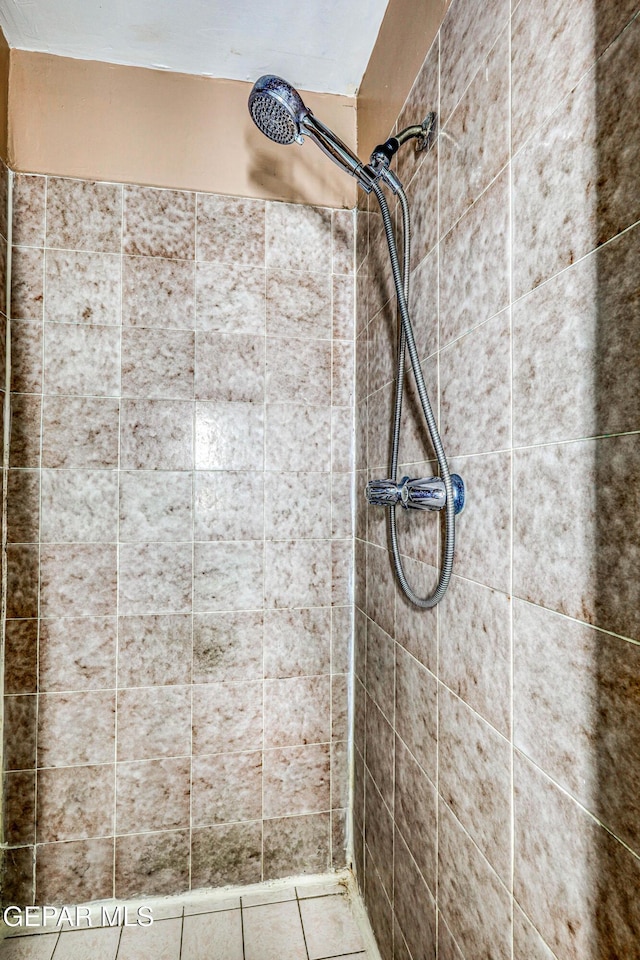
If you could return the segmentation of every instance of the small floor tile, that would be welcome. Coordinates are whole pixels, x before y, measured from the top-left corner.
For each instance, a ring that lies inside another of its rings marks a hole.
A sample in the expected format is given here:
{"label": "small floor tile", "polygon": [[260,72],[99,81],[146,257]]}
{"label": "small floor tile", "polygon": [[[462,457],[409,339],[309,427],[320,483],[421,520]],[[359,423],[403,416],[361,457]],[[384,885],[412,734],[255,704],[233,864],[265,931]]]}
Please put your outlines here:
{"label": "small floor tile", "polygon": [[180,954],[182,931],[182,919],[172,919],[155,922],[149,926],[127,927],[123,929],[120,944],[117,955],[117,960],[147,960],[152,957],[156,960],[180,960]]}
{"label": "small floor tile", "polygon": [[242,923],[240,910],[229,910],[185,917],[183,923],[183,934],[181,960],[239,960],[243,960]]}
{"label": "small floor tile", "polygon": [[2,949],[2,960],[51,960],[58,938],[58,934],[44,934],[33,936],[23,936],[5,940]]}
{"label": "small floor tile", "polygon": [[345,954],[363,952],[364,946],[358,926],[352,915],[348,900],[340,895],[322,898],[306,899],[300,902],[300,907],[306,942],[310,960],[322,960]]}
{"label": "small floor tile", "polygon": [[121,933],[121,927],[111,928],[88,929],[65,932],[61,933],[55,952],[55,960],[109,960],[115,960]]}
{"label": "small floor tile", "polygon": [[274,903],[243,909],[243,917],[245,960],[307,960],[307,956],[297,900],[288,902]]}

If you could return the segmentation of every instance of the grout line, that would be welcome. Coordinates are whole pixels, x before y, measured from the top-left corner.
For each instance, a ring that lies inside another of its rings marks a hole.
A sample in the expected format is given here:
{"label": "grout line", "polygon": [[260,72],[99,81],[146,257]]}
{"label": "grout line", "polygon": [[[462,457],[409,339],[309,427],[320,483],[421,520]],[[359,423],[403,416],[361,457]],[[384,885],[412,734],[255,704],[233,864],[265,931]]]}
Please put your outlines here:
{"label": "grout line", "polygon": [[[508,252],[509,317],[510,355],[509,430],[512,450],[514,446],[514,372],[515,368],[514,345],[514,253],[513,249],[514,229],[513,129],[513,108],[512,29],[513,0],[511,0],[508,45],[508,157],[508,204],[509,243]],[[510,694],[509,701],[509,739],[510,743],[509,758],[509,805],[509,878],[510,944],[511,956],[513,960],[515,947],[514,936],[515,829],[515,796],[514,727],[515,707],[514,692],[514,605],[512,599],[509,605],[509,644],[510,648],[509,671]],[[514,581],[515,503],[515,485],[514,456],[512,452],[509,464],[510,477],[509,494],[509,595],[513,598]]]}
{"label": "grout line", "polygon": [[307,960],[310,960],[310,955],[308,946],[307,941],[306,934],[302,917],[300,898],[298,897],[297,888],[296,889],[296,903],[298,908],[298,912],[300,920],[300,924],[304,943]]}

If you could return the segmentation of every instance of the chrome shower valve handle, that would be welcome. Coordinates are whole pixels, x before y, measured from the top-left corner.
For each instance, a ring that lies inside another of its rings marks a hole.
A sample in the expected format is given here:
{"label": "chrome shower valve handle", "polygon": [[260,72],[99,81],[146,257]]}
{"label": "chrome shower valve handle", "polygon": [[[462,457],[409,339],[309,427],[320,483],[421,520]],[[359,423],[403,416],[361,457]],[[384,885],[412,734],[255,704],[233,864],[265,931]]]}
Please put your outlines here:
{"label": "chrome shower valve handle", "polygon": [[[399,505],[406,509],[437,511],[442,510],[446,504],[446,491],[444,482],[437,477],[413,479],[406,476],[398,483],[390,479],[373,480],[366,485],[366,495],[368,503],[373,505],[388,506]],[[451,474],[455,514],[458,515],[464,507],[465,499],[465,489],[463,479],[458,474]]]}

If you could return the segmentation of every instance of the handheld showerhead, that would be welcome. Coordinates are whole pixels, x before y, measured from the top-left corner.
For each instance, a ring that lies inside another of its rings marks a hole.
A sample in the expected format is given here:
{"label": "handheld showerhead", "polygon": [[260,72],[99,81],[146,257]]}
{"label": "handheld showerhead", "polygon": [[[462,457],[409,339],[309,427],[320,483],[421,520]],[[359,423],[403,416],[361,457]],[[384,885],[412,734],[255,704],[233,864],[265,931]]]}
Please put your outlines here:
{"label": "handheld showerhead", "polygon": [[262,133],[275,142],[282,144],[303,143],[303,136],[308,136],[322,149],[325,154],[350,175],[356,178],[365,191],[370,193],[379,175],[369,167],[365,167],[356,155],[327,127],[319,121],[305,105],[297,91],[283,79],[272,75],[265,75],[256,81],[249,97],[248,106],[252,118]]}
{"label": "handheld showerhead", "polygon": [[249,97],[248,106],[252,118],[262,133],[275,142],[286,145],[297,140],[301,143],[300,123],[308,111],[297,91],[282,79],[272,75],[266,75],[256,81]]}

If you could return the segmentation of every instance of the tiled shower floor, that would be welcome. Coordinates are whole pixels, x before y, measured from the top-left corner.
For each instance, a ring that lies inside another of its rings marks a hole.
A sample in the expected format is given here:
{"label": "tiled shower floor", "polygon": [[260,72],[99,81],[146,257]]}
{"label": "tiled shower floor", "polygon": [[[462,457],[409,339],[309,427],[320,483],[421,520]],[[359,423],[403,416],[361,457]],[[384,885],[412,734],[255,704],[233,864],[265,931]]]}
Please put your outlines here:
{"label": "tiled shower floor", "polygon": [[354,913],[351,899],[339,883],[331,881],[327,883],[294,887],[269,888],[223,900],[186,900],[183,907],[178,900],[162,911],[163,918],[146,927],[136,926],[74,930],[10,937],[0,944],[0,960],[330,960],[376,960],[377,954],[365,948],[369,937]]}

